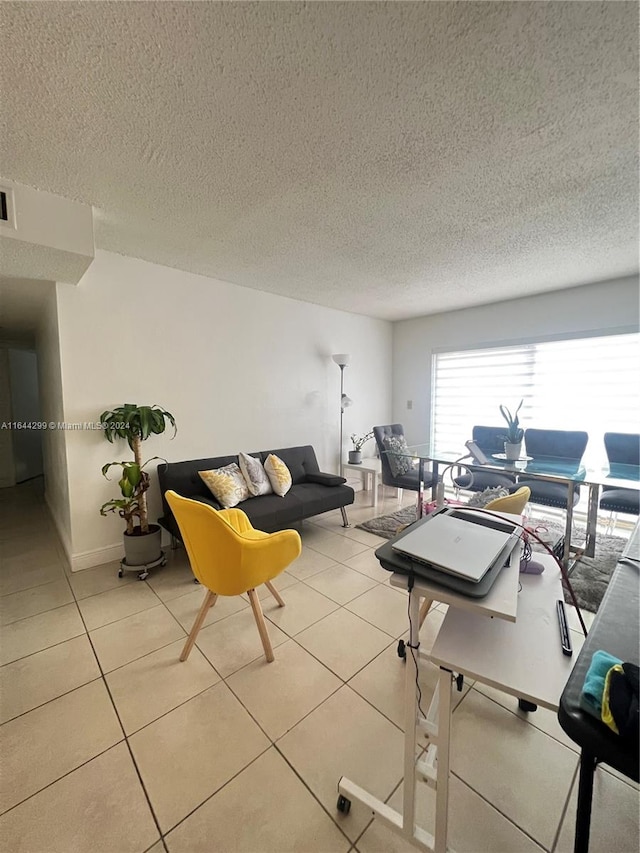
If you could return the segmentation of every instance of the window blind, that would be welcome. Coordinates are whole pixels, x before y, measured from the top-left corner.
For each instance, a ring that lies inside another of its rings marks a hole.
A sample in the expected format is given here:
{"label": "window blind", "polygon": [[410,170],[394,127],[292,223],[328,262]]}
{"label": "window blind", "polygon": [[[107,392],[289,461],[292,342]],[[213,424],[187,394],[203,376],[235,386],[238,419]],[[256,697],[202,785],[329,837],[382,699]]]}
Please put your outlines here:
{"label": "window blind", "polygon": [[439,449],[463,452],[465,440],[471,437],[474,424],[507,427],[499,412],[499,404],[505,405],[513,412],[523,398],[519,416],[522,428],[579,429],[588,431],[589,439],[584,462],[597,464],[606,460],[603,439],[604,431],[640,432],[640,335],[636,333],[547,342],[504,347],[439,353],[435,355],[433,366],[431,435]]}

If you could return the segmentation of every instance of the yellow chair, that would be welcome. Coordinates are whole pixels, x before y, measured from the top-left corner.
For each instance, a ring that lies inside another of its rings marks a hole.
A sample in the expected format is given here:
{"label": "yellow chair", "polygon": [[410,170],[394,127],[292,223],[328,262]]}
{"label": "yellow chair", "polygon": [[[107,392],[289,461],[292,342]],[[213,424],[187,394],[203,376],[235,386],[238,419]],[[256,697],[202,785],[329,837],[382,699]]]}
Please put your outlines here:
{"label": "yellow chair", "polygon": [[265,584],[280,606],[286,604],[270,582],[301,554],[301,538],[295,530],[283,530],[270,534],[254,529],[244,511],[235,508],[218,511],[203,503],[179,496],[175,491],[167,490],[166,497],[178,524],[194,575],[208,591],[180,656],[181,662],[186,660],[206,617],[208,611],[215,603],[219,595],[230,596],[248,593],[249,598],[267,661],[274,661],[274,656],[256,589],[260,584]]}
{"label": "yellow chair", "polygon": [[484,509],[493,511],[509,513],[520,515],[522,514],[526,505],[529,501],[531,491],[529,487],[524,486],[520,488],[515,492],[506,496],[496,498],[486,504]]}

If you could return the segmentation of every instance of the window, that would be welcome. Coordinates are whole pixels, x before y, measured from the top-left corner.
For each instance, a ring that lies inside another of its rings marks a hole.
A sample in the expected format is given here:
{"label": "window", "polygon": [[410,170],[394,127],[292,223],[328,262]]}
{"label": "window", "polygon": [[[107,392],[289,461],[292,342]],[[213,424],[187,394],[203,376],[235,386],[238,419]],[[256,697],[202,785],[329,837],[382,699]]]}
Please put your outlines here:
{"label": "window", "polygon": [[519,416],[522,428],[533,427],[552,429],[582,429],[590,434],[584,461],[598,464],[606,458],[603,441],[604,431],[637,433],[640,429],[640,334],[624,334],[435,354],[434,365],[431,435],[436,447],[454,451],[463,449],[465,440],[471,437],[473,424],[507,427],[499,412],[499,405],[504,404],[512,411],[524,400]]}

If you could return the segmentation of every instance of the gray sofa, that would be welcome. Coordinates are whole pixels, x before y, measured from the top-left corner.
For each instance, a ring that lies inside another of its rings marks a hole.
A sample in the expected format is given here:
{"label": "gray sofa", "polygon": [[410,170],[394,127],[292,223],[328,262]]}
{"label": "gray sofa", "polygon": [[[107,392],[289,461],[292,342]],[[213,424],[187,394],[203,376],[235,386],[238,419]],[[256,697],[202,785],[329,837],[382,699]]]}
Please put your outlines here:
{"label": "gray sofa", "polygon": [[[345,484],[345,479],[336,475],[321,472],[312,446],[307,445],[256,452],[250,454],[264,462],[270,453],[276,454],[287,466],[292,476],[292,487],[283,498],[274,494],[251,497],[238,505],[246,514],[254,527],[269,533],[296,525],[304,519],[335,509],[341,509],[344,528],[349,526],[345,507],[354,502],[354,490]],[[223,467],[234,462],[238,465],[238,456],[222,456],[203,459],[161,464],[157,468],[163,506],[163,515],[157,522],[176,538],[181,540],[180,531],[165,497],[165,492],[170,489],[182,496],[206,503],[218,510],[222,508],[197,472]]]}

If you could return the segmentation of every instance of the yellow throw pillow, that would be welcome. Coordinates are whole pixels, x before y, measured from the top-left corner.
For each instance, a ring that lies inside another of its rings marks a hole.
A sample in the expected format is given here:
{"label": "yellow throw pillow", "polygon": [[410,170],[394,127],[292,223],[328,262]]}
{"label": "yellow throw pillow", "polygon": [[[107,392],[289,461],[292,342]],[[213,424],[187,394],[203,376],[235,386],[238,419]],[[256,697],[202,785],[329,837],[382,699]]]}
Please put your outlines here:
{"label": "yellow throw pillow", "polygon": [[264,464],[264,468],[271,484],[274,493],[280,496],[284,496],[290,489],[292,485],[292,479],[291,474],[285,463],[278,457],[273,454],[269,454]]}
{"label": "yellow throw pillow", "polygon": [[249,489],[240,469],[235,462],[221,468],[198,472],[200,476],[219,503],[225,508],[231,508],[249,498]]}

